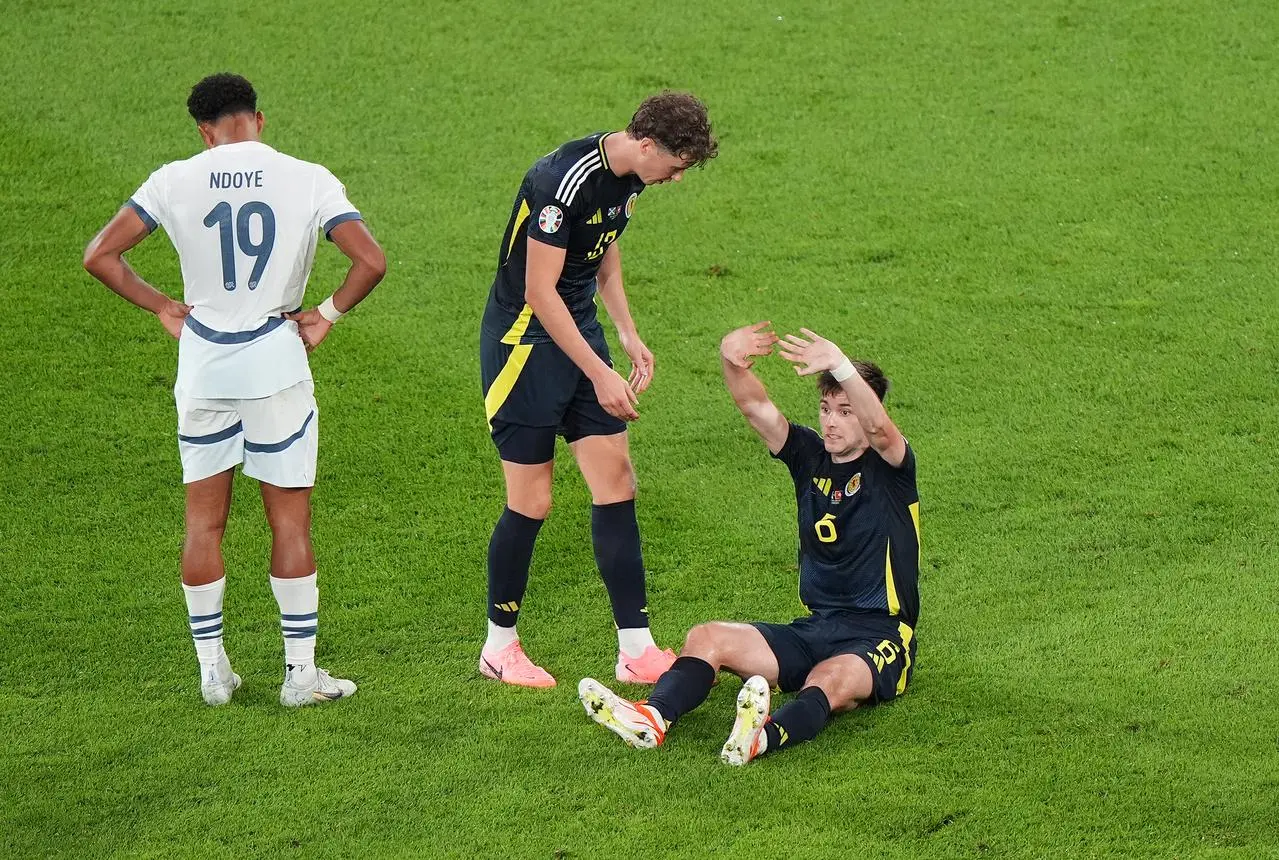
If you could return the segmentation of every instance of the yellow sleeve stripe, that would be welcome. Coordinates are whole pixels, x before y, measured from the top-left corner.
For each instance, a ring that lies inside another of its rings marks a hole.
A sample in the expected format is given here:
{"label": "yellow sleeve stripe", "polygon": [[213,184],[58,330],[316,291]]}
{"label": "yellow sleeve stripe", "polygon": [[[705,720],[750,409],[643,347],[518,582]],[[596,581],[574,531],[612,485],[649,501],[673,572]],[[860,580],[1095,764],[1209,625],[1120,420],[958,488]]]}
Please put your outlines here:
{"label": "yellow sleeve stripe", "polygon": [[898,595],[896,591],[891,560],[891,540],[886,551],[885,572],[885,583],[889,616],[897,616],[900,612],[900,604]]}
{"label": "yellow sleeve stripe", "polygon": [[[919,502],[909,504],[909,509],[912,519],[915,531],[917,542],[917,547],[922,547],[920,528],[920,523]],[[917,559],[917,563],[922,563],[922,549]]]}

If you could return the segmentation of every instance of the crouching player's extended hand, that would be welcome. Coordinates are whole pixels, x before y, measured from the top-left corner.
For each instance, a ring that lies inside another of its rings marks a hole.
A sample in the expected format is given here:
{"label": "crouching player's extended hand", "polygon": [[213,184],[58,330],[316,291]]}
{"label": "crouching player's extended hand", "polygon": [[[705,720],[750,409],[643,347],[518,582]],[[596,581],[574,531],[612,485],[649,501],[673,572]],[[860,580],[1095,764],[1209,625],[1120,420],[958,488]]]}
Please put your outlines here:
{"label": "crouching player's extended hand", "polygon": [[788,334],[782,338],[779,353],[782,357],[796,365],[795,369],[797,374],[803,376],[834,370],[842,365],[848,359],[837,345],[806,328],[800,328],[803,337]]}
{"label": "crouching player's extended hand", "polygon": [[752,368],[754,357],[772,354],[773,346],[780,339],[770,328],[771,324],[768,320],[736,329],[725,335],[721,342],[721,357],[731,365],[744,369]]}

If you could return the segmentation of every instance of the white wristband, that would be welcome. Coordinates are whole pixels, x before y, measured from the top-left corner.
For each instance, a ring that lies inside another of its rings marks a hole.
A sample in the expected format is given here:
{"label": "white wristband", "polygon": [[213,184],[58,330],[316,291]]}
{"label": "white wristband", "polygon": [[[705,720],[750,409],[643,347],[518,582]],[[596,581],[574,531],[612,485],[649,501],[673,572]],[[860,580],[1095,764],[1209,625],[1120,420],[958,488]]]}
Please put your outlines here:
{"label": "white wristband", "polygon": [[835,380],[841,383],[852,377],[857,373],[857,369],[851,360],[845,357],[839,365],[832,369],[831,373]]}
{"label": "white wristband", "polygon": [[344,314],[336,308],[331,295],[321,303],[318,308],[320,314],[330,323],[336,323]]}

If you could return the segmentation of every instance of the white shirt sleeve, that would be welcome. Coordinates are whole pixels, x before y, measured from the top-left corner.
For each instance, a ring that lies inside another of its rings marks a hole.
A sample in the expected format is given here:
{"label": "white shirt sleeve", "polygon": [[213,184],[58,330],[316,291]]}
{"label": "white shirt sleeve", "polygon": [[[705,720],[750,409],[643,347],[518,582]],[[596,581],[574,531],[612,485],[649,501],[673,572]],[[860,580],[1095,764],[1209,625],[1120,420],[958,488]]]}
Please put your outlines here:
{"label": "white shirt sleeve", "polygon": [[319,223],[327,238],[333,228],[344,222],[354,220],[363,220],[360,213],[347,198],[344,186],[329,170],[317,165],[316,190],[316,207]]}
{"label": "white shirt sleeve", "polygon": [[164,165],[153,172],[137,191],[132,196],[126,205],[130,206],[136,212],[146,225],[149,231],[154,231],[158,225],[163,225],[168,221],[167,185]]}

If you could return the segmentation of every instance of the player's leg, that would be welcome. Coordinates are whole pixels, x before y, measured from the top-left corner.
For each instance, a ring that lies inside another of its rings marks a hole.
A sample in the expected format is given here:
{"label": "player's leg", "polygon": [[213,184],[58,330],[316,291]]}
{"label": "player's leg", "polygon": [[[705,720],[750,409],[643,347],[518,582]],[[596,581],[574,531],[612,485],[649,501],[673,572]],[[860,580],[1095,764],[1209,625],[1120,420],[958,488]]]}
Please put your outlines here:
{"label": "player's leg", "polygon": [[702,703],[709,695],[717,674],[722,669],[746,678],[762,675],[770,685],[778,683],[779,662],[768,641],[755,625],[732,622],[708,622],[694,627],[689,632],[678,657],[667,672],[659,678],[648,701],[669,725]]}
{"label": "player's leg", "polygon": [[181,560],[182,581],[190,628],[201,670],[201,692],[206,703],[216,706],[227,703],[240,684],[240,678],[232,670],[223,644],[223,602],[226,582],[221,546],[230,506],[234,470],[229,469],[186,485],[186,531]]}
{"label": "player's leg", "polygon": [[[530,660],[524,652],[517,631],[518,615],[525,596],[536,538],[550,510],[553,467],[554,429],[523,427],[501,423],[494,426],[494,438],[503,454],[502,466],[506,489],[506,506],[493,529],[488,550],[488,633],[480,655],[479,670],[483,676],[518,686],[553,687],[556,681],[550,674]],[[518,462],[506,457],[542,462]]]}
{"label": "player's leg", "polygon": [[553,344],[508,344],[482,334],[480,348],[481,377],[486,417],[502,464],[507,503],[491,534],[487,563],[487,636],[479,659],[479,670],[483,676],[520,686],[553,687],[555,678],[525,656],[516,627],[527,587],[536,538],[551,506],[551,488],[556,430],[563,409],[576,386],[575,367]]}
{"label": "player's leg", "polygon": [[354,682],[333,677],[315,664],[319,601],[317,569],[311,538],[311,496],[316,474],[319,414],[309,379],[269,397],[239,402],[245,425],[245,474],[258,480],[266,516],[272,532],[270,584],[279,608],[284,651],[285,676],[280,695],[281,704],[292,707],[339,699],[356,693]]}
{"label": "player's leg", "polygon": [[845,712],[863,706],[891,700],[905,690],[914,653],[898,637],[886,638],[875,636],[865,638],[865,630],[858,630],[849,635],[837,633],[829,639],[827,647],[835,653],[817,663],[807,675],[796,697],[775,711],[762,728],[757,747],[752,756],[771,751],[779,751],[815,737],[824,727],[832,714]]}
{"label": "player's leg", "polygon": [[703,702],[713,686],[717,671],[722,668],[741,674],[757,675],[776,680],[779,670],[778,661],[761,632],[752,625],[727,622],[710,622],[693,628],[689,633],[680,655],[668,670],[659,677],[652,693],[646,701],[632,702],[618,696],[594,679],[584,679],[579,686],[579,697],[589,716],[637,748],[652,748],[662,743],[669,728],[678,718]]}
{"label": "player's leg", "polygon": [[[674,662],[674,652],[658,648],[650,632],[643,559],[635,507],[636,479],[631,461],[626,423],[608,413],[599,405],[592,382],[580,372],[571,401],[567,405],[561,426],[592,495],[592,539],[597,565],[607,589],[618,634],[619,651],[615,675],[621,682],[652,683]],[[601,328],[587,334],[587,340],[600,358],[612,365]]]}
{"label": "player's leg", "polygon": [[763,725],[755,748],[747,759],[769,752],[782,750],[813,738],[823,729],[832,714],[854,708],[871,697],[874,683],[872,672],[861,656],[854,654],[843,654],[822,661],[815,666],[794,698],[773,712]]}
{"label": "player's leg", "polygon": [[223,602],[226,581],[221,545],[230,508],[234,466],[242,461],[242,425],[231,401],[192,399],[175,390],[178,419],[179,446],[185,487],[185,535],[181,559],[181,577],[191,633],[200,665],[202,697],[210,705],[226,704],[240,684],[240,678],[233,672],[223,644]]}

